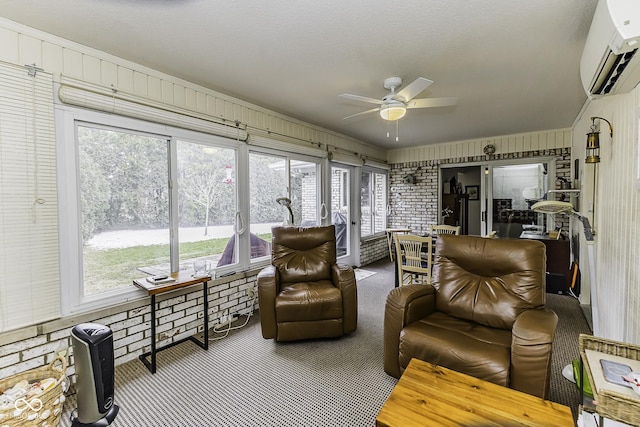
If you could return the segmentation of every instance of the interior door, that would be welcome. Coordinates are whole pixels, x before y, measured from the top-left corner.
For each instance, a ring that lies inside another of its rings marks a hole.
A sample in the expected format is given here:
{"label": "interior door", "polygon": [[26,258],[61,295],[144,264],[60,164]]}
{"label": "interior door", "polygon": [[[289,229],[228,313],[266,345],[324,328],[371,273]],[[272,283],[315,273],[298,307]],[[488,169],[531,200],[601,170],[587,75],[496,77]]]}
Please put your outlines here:
{"label": "interior door", "polygon": [[352,215],[355,211],[353,207],[354,185],[354,180],[355,168],[351,166],[335,163],[331,163],[330,208],[330,223],[335,225],[336,235],[337,256],[341,263],[349,265],[355,265],[355,253],[353,241],[355,221]]}

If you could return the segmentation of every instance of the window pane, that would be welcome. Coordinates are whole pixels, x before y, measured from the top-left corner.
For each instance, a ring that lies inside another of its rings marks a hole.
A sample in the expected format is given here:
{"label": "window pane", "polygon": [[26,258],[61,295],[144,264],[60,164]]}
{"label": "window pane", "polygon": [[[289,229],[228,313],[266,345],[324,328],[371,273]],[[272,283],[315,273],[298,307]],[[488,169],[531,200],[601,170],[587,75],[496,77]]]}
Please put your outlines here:
{"label": "window pane", "polygon": [[350,227],[347,226],[350,222],[349,209],[350,170],[332,165],[331,172],[331,201],[332,223],[335,227],[337,252],[338,257],[347,255],[349,250],[349,237]]}
{"label": "window pane", "polygon": [[256,153],[250,153],[249,160],[250,186],[250,219],[251,259],[266,256],[270,256],[271,226],[282,224],[284,219],[289,217],[287,208],[277,203],[276,199],[283,197],[288,197],[285,163],[286,158]]}
{"label": "window pane", "polygon": [[387,189],[386,180],[386,174],[374,173],[374,183],[373,190],[374,204],[375,208],[374,211],[373,232],[375,233],[384,232],[386,228],[386,187]]}
{"label": "window pane", "polygon": [[292,160],[290,164],[290,175],[292,208],[294,216],[294,224],[304,226],[314,226],[318,225],[318,202],[317,163]]}
{"label": "window pane", "polygon": [[371,199],[371,191],[370,187],[371,183],[371,172],[362,172],[361,189],[361,236],[367,236],[373,234],[373,225],[371,217],[372,212]]}
{"label": "window pane", "polygon": [[211,268],[238,262],[235,234],[233,228],[237,208],[236,197],[235,150],[185,141],[177,141],[178,210],[180,269],[193,270],[193,261],[197,259],[207,260]]}
{"label": "window pane", "polygon": [[78,125],[77,130],[80,180],[81,223],[83,246],[83,265],[84,295],[91,295],[110,290],[129,287],[133,279],[141,276],[141,270],[169,267],[169,246],[168,142],[164,139]]}

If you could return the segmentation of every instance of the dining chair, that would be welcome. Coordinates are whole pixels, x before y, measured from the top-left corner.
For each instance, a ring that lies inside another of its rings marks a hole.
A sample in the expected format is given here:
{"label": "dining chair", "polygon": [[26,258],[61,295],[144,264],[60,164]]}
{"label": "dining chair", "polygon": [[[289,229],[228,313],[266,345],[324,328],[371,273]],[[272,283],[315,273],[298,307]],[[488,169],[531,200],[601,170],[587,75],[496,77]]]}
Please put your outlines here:
{"label": "dining chair", "polygon": [[410,234],[394,234],[396,253],[396,257],[398,276],[398,286],[402,286],[412,284],[429,284],[431,279],[431,269],[432,257],[428,256],[432,251],[432,238],[429,236],[422,236]]}
{"label": "dining chair", "polygon": [[435,236],[441,234],[449,234],[460,235],[461,230],[461,226],[439,225],[430,225],[430,234],[431,236]]}

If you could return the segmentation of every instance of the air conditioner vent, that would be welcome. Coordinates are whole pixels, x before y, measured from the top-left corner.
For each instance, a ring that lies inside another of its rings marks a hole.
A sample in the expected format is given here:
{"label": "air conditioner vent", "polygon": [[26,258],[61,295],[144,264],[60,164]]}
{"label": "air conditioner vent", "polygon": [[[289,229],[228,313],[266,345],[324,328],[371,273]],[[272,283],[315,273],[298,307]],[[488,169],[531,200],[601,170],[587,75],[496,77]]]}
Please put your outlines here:
{"label": "air conditioner vent", "polygon": [[636,53],[637,49],[620,55],[616,55],[611,51],[606,61],[607,62],[612,62],[612,64],[609,72],[600,79],[596,81],[591,93],[595,95],[605,95],[610,93],[627,66]]}

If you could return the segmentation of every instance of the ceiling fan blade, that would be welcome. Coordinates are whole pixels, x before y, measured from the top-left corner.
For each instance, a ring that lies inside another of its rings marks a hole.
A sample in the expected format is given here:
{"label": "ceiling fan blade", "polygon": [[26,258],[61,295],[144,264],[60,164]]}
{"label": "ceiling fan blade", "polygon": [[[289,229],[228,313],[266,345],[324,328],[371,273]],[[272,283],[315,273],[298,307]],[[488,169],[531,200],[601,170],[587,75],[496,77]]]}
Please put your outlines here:
{"label": "ceiling fan blade", "polygon": [[434,81],[421,77],[419,77],[411,83],[398,92],[395,98],[404,102],[408,102],[431,85]]}
{"label": "ceiling fan blade", "polygon": [[379,111],[379,108],[375,108],[373,109],[361,112],[351,115],[344,117],[343,120],[349,119],[354,117],[366,114],[373,112]]}
{"label": "ceiling fan blade", "polygon": [[449,106],[453,106],[457,104],[459,98],[453,97],[449,97],[445,98],[428,98],[416,99],[411,101],[407,103],[407,109],[420,108],[440,107]]}
{"label": "ceiling fan blade", "polygon": [[378,99],[371,98],[357,95],[349,94],[339,94],[340,97],[352,100],[363,102],[376,104],[380,105],[383,104],[383,101]]}

